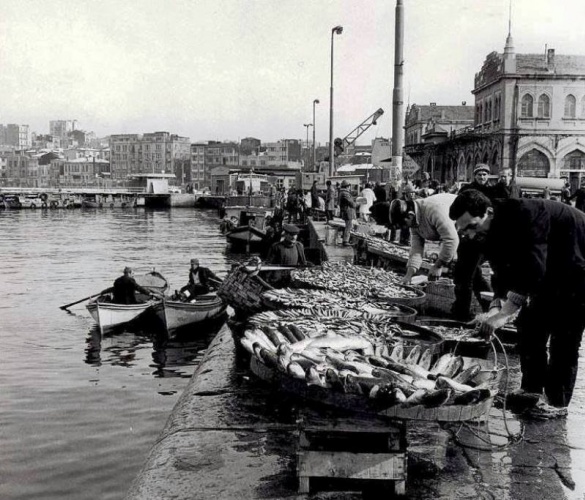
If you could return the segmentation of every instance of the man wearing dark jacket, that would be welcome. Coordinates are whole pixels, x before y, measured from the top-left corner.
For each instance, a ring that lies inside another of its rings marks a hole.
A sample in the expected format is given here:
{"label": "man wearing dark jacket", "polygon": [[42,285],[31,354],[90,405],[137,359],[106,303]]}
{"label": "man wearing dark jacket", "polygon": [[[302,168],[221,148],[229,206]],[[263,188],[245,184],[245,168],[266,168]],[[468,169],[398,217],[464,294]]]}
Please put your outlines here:
{"label": "man wearing dark jacket", "polygon": [[[294,267],[307,265],[303,244],[296,240],[300,231],[298,227],[292,224],[284,224],[283,227],[284,236],[283,240],[275,243],[271,247],[267,259],[269,263],[279,266]],[[273,271],[268,278],[271,283],[278,286],[288,286],[291,280],[290,271]]]}
{"label": "man wearing dark jacket", "polygon": [[349,190],[350,186],[348,180],[343,180],[341,183],[341,188],[339,194],[339,200],[340,216],[345,222],[345,226],[343,234],[343,246],[349,246],[350,233],[353,226],[353,222],[356,218],[355,202]]}
{"label": "man wearing dark jacket", "polygon": [[210,292],[211,286],[216,285],[221,283],[221,280],[209,269],[205,267],[201,267],[198,259],[195,258],[190,261],[191,266],[189,272],[189,280],[187,285],[180,289],[180,294],[187,299],[190,299],[197,295],[202,295]]}
{"label": "man wearing dark jacket", "polygon": [[[455,300],[451,311],[455,319],[466,321],[472,318],[470,310],[472,297],[474,292],[481,305],[481,292],[491,291],[491,286],[483,276],[481,266],[485,262],[481,242],[462,237],[458,249],[458,258],[453,270],[453,276],[455,287]],[[472,189],[480,192],[491,200],[509,198],[509,194],[505,186],[501,182],[492,187],[488,182],[490,170],[488,165],[480,163],[474,169],[474,182],[461,187],[459,194]]]}
{"label": "man wearing dark jacket", "polygon": [[133,277],[133,270],[129,267],[125,267],[124,270],[123,275],[115,280],[112,288],[105,290],[101,293],[108,292],[113,292],[113,302],[117,304],[134,304],[138,303],[136,298],[135,293],[138,292],[147,296],[156,296],[153,292],[139,285]]}
{"label": "man wearing dark jacket", "polygon": [[[495,298],[485,319],[480,323],[480,332],[487,336],[513,319],[518,312],[517,326],[520,337],[520,351],[522,375],[521,392],[515,395],[516,401],[531,402],[537,405],[528,410],[529,415],[539,418],[553,418],[566,416],[576,380],[580,344],[585,326],[585,214],[567,205],[549,200],[527,199],[491,200],[481,193],[470,190],[459,195],[450,209],[450,217],[455,221],[458,231],[469,238],[482,240],[485,252],[494,273],[492,280],[495,294]],[[550,339],[550,348],[547,356],[547,343]],[[548,401],[543,400],[543,391]]]}

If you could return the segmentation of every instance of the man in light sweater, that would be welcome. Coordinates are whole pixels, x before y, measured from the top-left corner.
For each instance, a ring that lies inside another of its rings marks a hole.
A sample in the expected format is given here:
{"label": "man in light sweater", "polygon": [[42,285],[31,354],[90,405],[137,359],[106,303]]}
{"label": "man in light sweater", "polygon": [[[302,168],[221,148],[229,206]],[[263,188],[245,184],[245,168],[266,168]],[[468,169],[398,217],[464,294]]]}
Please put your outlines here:
{"label": "man in light sweater", "polygon": [[408,285],[416,273],[420,268],[423,260],[425,241],[440,241],[441,245],[438,258],[429,271],[429,280],[436,280],[441,276],[442,268],[453,260],[459,243],[459,239],[454,223],[449,216],[449,208],[457,196],[445,193],[415,200],[393,200],[390,207],[390,217],[393,224],[410,227],[411,234],[411,246],[406,273],[403,282]]}

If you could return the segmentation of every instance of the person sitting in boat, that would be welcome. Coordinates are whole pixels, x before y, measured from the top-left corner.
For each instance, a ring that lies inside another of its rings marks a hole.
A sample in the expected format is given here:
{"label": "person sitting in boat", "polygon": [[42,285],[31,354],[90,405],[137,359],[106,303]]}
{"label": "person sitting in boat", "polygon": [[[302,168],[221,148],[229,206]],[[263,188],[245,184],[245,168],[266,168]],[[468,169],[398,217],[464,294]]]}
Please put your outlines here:
{"label": "person sitting in boat", "polygon": [[208,268],[200,266],[199,259],[193,258],[190,262],[191,266],[189,272],[189,281],[187,285],[180,289],[179,294],[179,298],[182,300],[191,300],[194,296],[207,294],[217,285],[221,284],[223,282]]}
{"label": "person sitting in boat", "polygon": [[[269,263],[280,266],[294,267],[307,265],[303,244],[296,240],[300,231],[296,225],[290,224],[283,224],[283,230],[284,236],[282,240],[273,244],[270,249],[267,259]],[[274,271],[268,279],[273,284],[280,286],[287,286],[290,281],[290,271]]]}
{"label": "person sitting in boat", "polygon": [[138,284],[133,276],[133,270],[129,267],[125,267],[122,275],[114,281],[113,287],[107,289],[102,292],[102,294],[109,293],[113,293],[113,298],[112,302],[118,304],[135,304],[139,303],[136,297],[136,292],[143,294],[149,297],[160,297],[160,295]]}

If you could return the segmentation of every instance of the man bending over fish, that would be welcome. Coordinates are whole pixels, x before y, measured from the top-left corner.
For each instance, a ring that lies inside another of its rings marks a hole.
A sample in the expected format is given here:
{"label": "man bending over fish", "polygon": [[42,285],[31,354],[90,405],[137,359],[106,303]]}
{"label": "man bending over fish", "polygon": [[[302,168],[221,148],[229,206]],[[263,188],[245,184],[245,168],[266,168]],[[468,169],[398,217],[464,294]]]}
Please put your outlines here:
{"label": "man bending over fish", "polygon": [[510,395],[509,404],[520,410],[521,405],[528,415],[539,419],[565,417],[572,396],[577,374],[579,349],[585,324],[585,214],[568,205],[553,201],[538,199],[520,199],[492,200],[475,189],[459,194],[448,212],[460,234],[483,242],[484,250],[493,272],[492,281],[495,297],[487,314],[478,318],[481,333],[489,337],[497,329],[508,323],[518,314],[516,324],[520,337],[519,344],[522,375],[521,391]]}
{"label": "man bending over fish", "polygon": [[429,270],[428,275],[431,281],[439,278],[442,273],[442,268],[451,262],[456,254],[459,238],[453,222],[449,217],[449,208],[457,196],[445,193],[435,195],[427,198],[403,200],[393,200],[390,207],[390,217],[392,224],[409,227],[411,232],[411,245],[406,274],[403,280],[404,285],[411,283],[412,277],[417,273],[421,266],[424,252],[425,240],[441,242],[441,248],[437,259]]}

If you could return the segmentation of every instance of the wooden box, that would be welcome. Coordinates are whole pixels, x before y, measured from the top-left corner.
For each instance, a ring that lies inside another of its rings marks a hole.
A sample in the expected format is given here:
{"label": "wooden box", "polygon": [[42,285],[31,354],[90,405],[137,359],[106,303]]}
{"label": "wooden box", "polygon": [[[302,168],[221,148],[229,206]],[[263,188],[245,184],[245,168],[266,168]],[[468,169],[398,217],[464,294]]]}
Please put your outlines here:
{"label": "wooden box", "polygon": [[311,478],[321,478],[349,480],[359,487],[370,485],[372,481],[385,482],[385,486],[392,486],[396,494],[404,495],[406,480],[406,438],[405,423],[373,416],[361,416],[354,414],[341,415],[337,412],[327,413],[322,411],[318,414],[307,409],[299,421],[299,446],[297,456],[297,469],[299,481],[299,493],[309,493]]}

